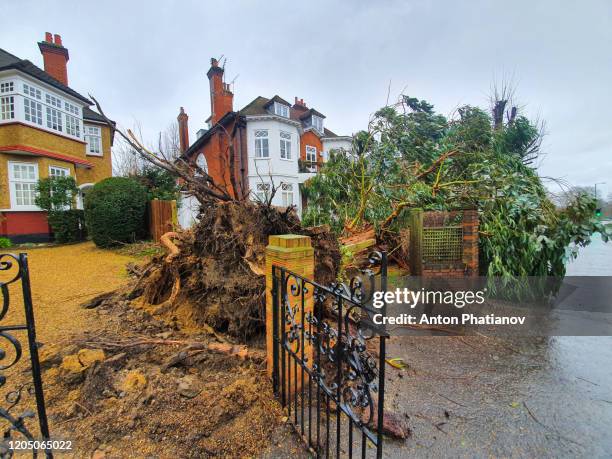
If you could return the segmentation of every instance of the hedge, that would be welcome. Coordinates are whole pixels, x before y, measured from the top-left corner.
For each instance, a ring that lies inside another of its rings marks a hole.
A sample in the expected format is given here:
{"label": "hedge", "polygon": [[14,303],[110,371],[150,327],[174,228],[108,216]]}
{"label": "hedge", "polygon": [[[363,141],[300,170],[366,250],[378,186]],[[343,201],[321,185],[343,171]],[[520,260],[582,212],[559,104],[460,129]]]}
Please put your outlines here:
{"label": "hedge", "polygon": [[48,214],[48,221],[53,231],[54,237],[56,242],[63,243],[81,241],[85,239],[87,234],[84,215],[84,210],[71,209],[69,210],[60,210],[50,211]]}
{"label": "hedge", "polygon": [[147,202],[147,192],[145,188],[133,179],[121,177],[111,177],[97,183],[85,196],[85,214],[88,230],[95,244],[100,247],[109,247],[124,243],[128,243],[145,237],[147,232],[145,218]]}

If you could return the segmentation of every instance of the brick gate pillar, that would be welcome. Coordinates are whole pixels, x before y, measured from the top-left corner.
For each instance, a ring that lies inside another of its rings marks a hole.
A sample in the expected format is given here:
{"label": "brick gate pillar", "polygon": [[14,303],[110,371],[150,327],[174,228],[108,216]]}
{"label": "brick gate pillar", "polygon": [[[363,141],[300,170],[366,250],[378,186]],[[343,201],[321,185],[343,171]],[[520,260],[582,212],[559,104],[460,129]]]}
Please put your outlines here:
{"label": "brick gate pillar", "polygon": [[[314,279],[314,250],[311,244],[311,239],[307,236],[289,234],[285,235],[270,236],[269,244],[266,248],[266,339],[267,367],[268,375],[272,377],[273,359],[273,305],[272,290],[273,286],[272,269],[273,265],[285,268],[309,280]],[[313,313],[313,287],[309,285],[308,291],[304,296],[304,314]],[[297,304],[301,305],[301,297],[289,302],[293,305]],[[291,278],[287,289],[289,293],[293,278]],[[301,321],[301,312],[296,317],[297,321]],[[281,286],[279,284],[279,296]]]}
{"label": "brick gate pillar", "polygon": [[463,215],[462,227],[463,229],[463,263],[464,263],[467,276],[479,276],[479,260],[478,237],[479,219],[477,210],[464,210]]}

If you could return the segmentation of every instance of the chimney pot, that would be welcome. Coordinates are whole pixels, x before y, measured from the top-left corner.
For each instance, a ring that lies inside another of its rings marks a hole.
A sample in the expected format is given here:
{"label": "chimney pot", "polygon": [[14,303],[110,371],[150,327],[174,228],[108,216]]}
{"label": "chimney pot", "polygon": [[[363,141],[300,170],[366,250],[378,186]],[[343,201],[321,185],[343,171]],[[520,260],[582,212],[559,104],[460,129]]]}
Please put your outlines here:
{"label": "chimney pot", "polygon": [[67,64],[69,57],[68,49],[63,46],[61,37],[58,33],[53,36],[50,32],[45,32],[45,40],[38,43],[40,51],[43,57],[44,67],[45,72],[65,85],[68,85]]}

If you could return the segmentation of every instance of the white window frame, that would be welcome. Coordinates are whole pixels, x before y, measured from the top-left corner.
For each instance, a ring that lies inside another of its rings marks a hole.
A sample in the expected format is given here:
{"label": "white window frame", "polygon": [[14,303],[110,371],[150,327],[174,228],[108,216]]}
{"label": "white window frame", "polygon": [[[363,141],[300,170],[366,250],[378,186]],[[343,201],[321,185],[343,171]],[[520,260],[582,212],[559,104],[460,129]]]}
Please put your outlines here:
{"label": "white window frame", "polygon": [[[312,163],[316,163],[317,161],[317,150],[316,146],[306,145],[305,150],[305,160],[308,162]],[[314,154],[314,157],[310,156]]]}
{"label": "white window frame", "polygon": [[267,129],[257,129],[254,131],[255,143],[255,159],[270,159],[269,138],[269,133]]}
{"label": "white window frame", "polygon": [[60,109],[54,108],[50,106],[46,106],[46,114],[47,120],[46,124],[47,128],[59,132],[63,132],[63,126],[62,113]]}
{"label": "white window frame", "polygon": [[272,188],[270,183],[261,183],[261,182],[256,184],[256,190],[254,194],[256,198],[258,201],[263,203],[267,202],[268,198]]}
{"label": "white window frame", "polygon": [[[30,162],[18,162],[8,161],[8,167],[10,196],[11,210],[36,211],[42,210],[33,203],[31,204],[17,204],[17,184],[27,184],[36,186],[38,181],[39,175],[38,164]],[[18,179],[14,177],[14,166],[24,166],[33,167],[34,171],[34,178],[23,179],[23,178]]]}
{"label": "white window frame", "polygon": [[43,125],[43,120],[42,103],[35,100],[27,97],[23,97],[24,103],[24,117],[25,121],[41,126]]}
{"label": "white window frame", "polygon": [[[49,168],[49,176],[51,177],[66,176],[70,176],[70,169],[68,168],[58,166],[50,165]],[[55,172],[53,171],[57,171],[62,172],[59,174],[53,173]]]}
{"label": "white window frame", "polygon": [[9,95],[11,96],[4,96],[0,97],[0,121],[12,120],[16,118],[15,96]]}
{"label": "white window frame", "polygon": [[[88,125],[84,125],[83,131],[86,144],[86,154],[92,156],[103,156],[102,138],[102,132],[100,126]],[[98,151],[91,149],[97,145],[98,147]]]}
{"label": "white window frame", "polygon": [[289,183],[281,183],[281,193],[282,207],[288,207],[294,205],[294,197],[293,184]]}
{"label": "white window frame", "polygon": [[27,96],[31,98],[33,98],[37,100],[42,101],[42,91],[38,88],[27,83],[23,83],[23,93]]}
{"label": "white window frame", "polygon": [[323,118],[320,117],[316,115],[312,115],[311,125],[314,128],[318,131],[322,133],[323,133]]}
{"label": "white window frame", "polygon": [[14,91],[15,85],[14,81],[3,81],[0,85],[0,93],[4,94],[5,93],[13,93]]}
{"label": "white window frame", "polygon": [[65,116],[66,120],[66,133],[75,137],[81,138],[80,120],[78,117],[66,114]]}
{"label": "white window frame", "polygon": [[286,118],[289,118],[289,108],[288,106],[281,103],[275,101],[274,104],[274,113],[279,116]]}
{"label": "white window frame", "polygon": [[[204,154],[205,153],[200,153],[197,158],[196,161],[197,166],[201,168],[207,175],[208,173],[208,167],[206,158]],[[198,173],[197,175],[202,175]]]}
{"label": "white window frame", "polygon": [[283,131],[280,131],[280,158],[284,160],[292,160],[291,145],[291,133]]}

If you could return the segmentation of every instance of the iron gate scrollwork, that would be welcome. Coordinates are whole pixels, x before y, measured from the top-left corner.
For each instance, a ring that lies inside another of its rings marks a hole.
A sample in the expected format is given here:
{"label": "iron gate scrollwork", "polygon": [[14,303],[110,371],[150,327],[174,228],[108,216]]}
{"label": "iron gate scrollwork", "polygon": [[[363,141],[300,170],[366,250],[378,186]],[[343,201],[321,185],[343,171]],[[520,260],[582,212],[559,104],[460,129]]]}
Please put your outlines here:
{"label": "iron gate scrollwork", "polygon": [[[379,290],[385,291],[387,287],[387,258],[385,253],[373,252],[368,258],[368,266],[346,283],[336,283],[324,286],[279,266],[272,266],[273,286],[273,386],[295,429],[316,456],[352,457],[354,453],[360,452],[363,458],[369,451],[375,451],[377,459],[382,457],[383,429],[386,332],[373,324],[372,315],[381,312],[372,308],[371,301],[379,278]],[[312,310],[306,310],[309,301],[313,302]]]}
{"label": "iron gate scrollwork", "polygon": [[[21,281],[25,318],[25,324],[15,325],[0,325],[0,338],[2,342],[0,349],[0,387],[4,387],[8,381],[4,372],[18,363],[23,355],[22,343],[14,336],[14,332],[27,331],[28,347],[31,361],[32,381],[9,392],[5,395],[5,399],[8,404],[6,408],[0,406],[0,417],[7,425],[2,431],[3,436],[0,442],[0,457],[10,457],[14,454],[8,443],[16,440],[12,435],[15,431],[23,436],[26,441],[33,441],[37,440],[26,424],[26,419],[38,417],[38,424],[43,442],[49,440],[49,434],[42,383],[41,372],[36,339],[34,316],[30,285],[27,257],[24,253],[17,255],[5,253],[0,253],[0,290],[2,297],[2,303],[0,311],[0,323],[5,319],[9,310],[10,302],[9,285]],[[37,414],[28,409],[19,415],[12,414],[11,410],[15,409],[24,395],[34,395],[36,403]],[[1,362],[8,357],[8,351],[12,351],[13,356],[8,363]],[[44,449],[46,457],[52,458],[52,453],[50,449]],[[37,457],[37,449],[32,449],[33,457]],[[7,280],[2,281],[3,273],[9,276]]]}

